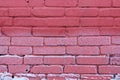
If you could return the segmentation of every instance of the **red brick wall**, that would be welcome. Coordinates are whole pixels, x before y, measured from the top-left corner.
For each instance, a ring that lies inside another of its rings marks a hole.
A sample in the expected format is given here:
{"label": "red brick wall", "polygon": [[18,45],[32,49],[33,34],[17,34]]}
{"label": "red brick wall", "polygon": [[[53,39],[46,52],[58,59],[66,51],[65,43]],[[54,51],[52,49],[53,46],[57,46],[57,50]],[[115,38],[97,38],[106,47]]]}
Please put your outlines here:
{"label": "red brick wall", "polygon": [[22,75],[35,74],[36,78],[30,77],[31,80],[41,80],[45,79],[52,80],[66,80],[70,79],[75,80],[81,79],[86,80],[108,80],[116,74],[120,72],[120,0],[0,0],[0,72],[4,72],[7,71],[14,74],[18,74],[22,73]]}

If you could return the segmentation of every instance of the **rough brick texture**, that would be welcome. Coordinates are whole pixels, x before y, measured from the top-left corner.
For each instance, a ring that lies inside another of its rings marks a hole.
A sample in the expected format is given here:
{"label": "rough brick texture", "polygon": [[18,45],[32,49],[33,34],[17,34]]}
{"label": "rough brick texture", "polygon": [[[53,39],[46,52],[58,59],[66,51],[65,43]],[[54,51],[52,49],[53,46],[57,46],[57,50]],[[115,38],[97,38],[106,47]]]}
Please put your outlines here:
{"label": "rough brick texture", "polygon": [[120,0],[0,0],[0,72],[9,72],[15,75],[19,75],[26,76],[32,80],[109,80],[115,76],[115,75],[120,73]]}

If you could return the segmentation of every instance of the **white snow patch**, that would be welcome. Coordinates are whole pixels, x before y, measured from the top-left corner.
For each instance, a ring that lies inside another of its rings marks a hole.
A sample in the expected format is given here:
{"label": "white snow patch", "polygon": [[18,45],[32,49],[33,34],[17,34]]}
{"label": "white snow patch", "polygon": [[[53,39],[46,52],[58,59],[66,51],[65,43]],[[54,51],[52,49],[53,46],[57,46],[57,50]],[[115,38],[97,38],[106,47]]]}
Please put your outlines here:
{"label": "white snow patch", "polygon": [[69,78],[65,78],[65,80],[79,80],[77,79]]}
{"label": "white snow patch", "polygon": [[21,76],[33,77],[37,77],[36,76],[35,74],[23,74],[21,73],[16,75]]}
{"label": "white snow patch", "polygon": [[79,80],[80,79],[80,75],[78,74],[48,74],[48,76],[51,76],[56,77],[57,76],[66,78],[64,79],[66,80]]}
{"label": "white snow patch", "polygon": [[61,74],[61,76],[66,77],[75,77],[79,78],[81,76],[78,74]]}
{"label": "white snow patch", "polygon": [[13,57],[22,58],[20,56],[16,55],[2,55],[4,56],[0,56],[1,58],[4,57]]}
{"label": "white snow patch", "polygon": [[40,80],[48,80],[44,78],[43,78]]}
{"label": "white snow patch", "polygon": [[24,77],[15,77],[11,80],[30,80],[28,78]]}
{"label": "white snow patch", "polygon": [[113,80],[120,80],[120,74],[119,74],[117,75],[116,75],[115,79],[110,79]]}
{"label": "white snow patch", "polygon": [[30,80],[28,78],[24,77],[16,77],[12,78],[12,74],[6,72],[4,73],[0,73],[0,80]]}

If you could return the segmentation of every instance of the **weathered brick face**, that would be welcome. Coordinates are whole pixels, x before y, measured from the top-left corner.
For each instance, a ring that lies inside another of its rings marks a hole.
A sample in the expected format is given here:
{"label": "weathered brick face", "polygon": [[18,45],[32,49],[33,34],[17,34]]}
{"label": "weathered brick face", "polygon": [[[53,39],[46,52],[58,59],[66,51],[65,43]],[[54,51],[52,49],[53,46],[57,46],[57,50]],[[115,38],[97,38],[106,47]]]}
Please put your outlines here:
{"label": "weathered brick face", "polygon": [[[52,80],[80,80],[78,79],[85,80],[109,80],[116,74],[120,73],[120,0],[0,0],[0,72],[8,72],[12,73],[16,75],[20,75],[26,76],[30,78],[30,80],[45,80],[43,79]],[[28,76],[28,74],[32,74],[32,76]]]}

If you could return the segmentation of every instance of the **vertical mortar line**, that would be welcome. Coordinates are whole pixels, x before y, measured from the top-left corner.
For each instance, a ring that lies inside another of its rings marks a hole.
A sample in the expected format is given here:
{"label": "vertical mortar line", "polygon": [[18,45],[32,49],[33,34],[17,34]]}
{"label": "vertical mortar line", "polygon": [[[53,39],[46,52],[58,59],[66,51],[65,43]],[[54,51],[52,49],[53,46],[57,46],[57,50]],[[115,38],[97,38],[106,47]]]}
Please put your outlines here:
{"label": "vertical mortar line", "polygon": [[97,73],[97,74],[101,74],[99,72],[99,66],[101,65],[96,65]]}
{"label": "vertical mortar line", "polygon": [[46,0],[43,0],[43,6],[41,7],[47,7],[45,3],[46,3]]}
{"label": "vertical mortar line", "polygon": [[65,66],[66,64],[60,66],[64,67],[63,68],[63,73],[65,73],[64,69],[65,71]]}
{"label": "vertical mortar line", "polygon": [[43,46],[42,47],[46,46],[45,43],[45,38],[47,37],[42,37],[43,39]]}
{"label": "vertical mortar line", "polygon": [[7,63],[6,68],[7,66],[7,72],[9,72],[9,68]]}
{"label": "vertical mortar line", "polygon": [[32,51],[31,54],[32,56],[34,51],[33,48],[35,47],[31,46]]}
{"label": "vertical mortar line", "polygon": [[79,65],[77,63],[77,55],[75,55],[75,65]]}
{"label": "vertical mortar line", "polygon": [[32,25],[31,30],[31,36],[33,36],[34,38],[33,31],[34,27]]}
{"label": "vertical mortar line", "polygon": [[101,51],[101,47],[103,46],[98,46],[99,50],[99,54],[97,55],[101,55],[102,54]]}
{"label": "vertical mortar line", "polygon": [[24,63],[24,59],[25,55],[21,57],[24,58],[21,60],[23,60],[22,64],[26,65]]}
{"label": "vertical mortar line", "polygon": [[108,63],[110,66],[110,61],[111,61],[110,57],[111,59],[110,55],[107,57],[109,57],[109,61]]}
{"label": "vertical mortar line", "polygon": [[44,61],[45,63],[45,56],[43,56],[42,62],[43,60],[43,65],[45,65]]}

